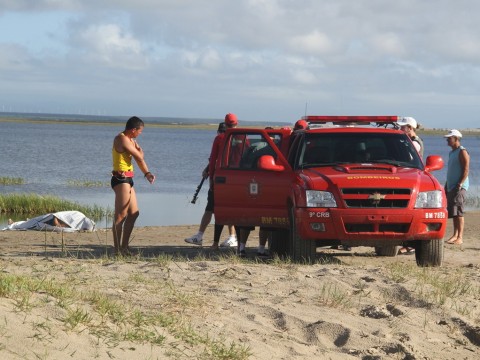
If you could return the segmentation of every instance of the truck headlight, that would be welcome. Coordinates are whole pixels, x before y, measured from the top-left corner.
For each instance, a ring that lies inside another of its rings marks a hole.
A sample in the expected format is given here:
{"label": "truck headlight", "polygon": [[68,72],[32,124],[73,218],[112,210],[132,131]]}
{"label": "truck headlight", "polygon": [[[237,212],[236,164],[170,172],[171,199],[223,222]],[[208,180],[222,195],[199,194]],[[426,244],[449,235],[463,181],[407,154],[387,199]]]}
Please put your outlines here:
{"label": "truck headlight", "polygon": [[441,208],[442,206],[442,191],[438,190],[434,190],[436,191],[419,192],[416,199],[415,208]]}
{"label": "truck headlight", "polygon": [[306,190],[307,207],[329,208],[333,207],[337,207],[335,199],[332,193],[326,191]]}

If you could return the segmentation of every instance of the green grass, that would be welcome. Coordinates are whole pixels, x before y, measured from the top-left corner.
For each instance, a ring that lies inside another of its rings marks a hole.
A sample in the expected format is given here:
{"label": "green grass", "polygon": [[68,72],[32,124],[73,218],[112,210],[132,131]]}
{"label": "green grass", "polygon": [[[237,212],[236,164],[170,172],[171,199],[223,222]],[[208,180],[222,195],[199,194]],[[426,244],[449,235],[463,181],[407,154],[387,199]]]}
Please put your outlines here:
{"label": "green grass", "polygon": [[[6,271],[0,271],[0,298],[9,298],[13,308],[21,316],[31,313],[37,314],[47,307],[57,315],[53,320],[39,318],[32,325],[35,339],[48,341],[54,328],[77,333],[86,332],[109,346],[126,346],[125,341],[135,344],[148,344],[154,349],[162,348],[169,358],[187,358],[185,348],[192,352],[192,359],[228,359],[233,360],[248,359],[252,354],[248,346],[240,340],[225,339],[222,335],[213,336],[200,325],[202,313],[209,314],[208,306],[209,292],[199,285],[192,288],[184,286],[185,281],[182,276],[189,277],[192,271],[204,270],[207,277],[212,276],[226,284],[225,290],[230,291],[228,283],[234,284],[235,279],[244,278],[247,283],[258,273],[271,273],[249,287],[248,296],[272,296],[268,293],[263,295],[263,287],[268,290],[270,282],[281,281],[298,282],[299,286],[292,294],[290,301],[301,303],[307,302],[318,307],[344,310],[349,313],[354,313],[387,290],[384,303],[393,306],[401,305],[425,310],[425,318],[419,316],[416,321],[426,330],[435,314],[441,314],[443,310],[452,309],[459,314],[478,322],[478,312],[469,302],[470,298],[480,299],[480,288],[469,280],[476,274],[463,269],[419,268],[413,263],[396,262],[380,267],[366,268],[384,277],[378,294],[363,277],[356,282],[350,281],[348,265],[318,265],[304,267],[287,259],[274,258],[268,264],[249,259],[239,261],[235,256],[222,255],[212,264],[207,256],[199,256],[195,259],[168,254],[162,254],[157,257],[128,259],[129,262],[141,260],[135,270],[127,272],[122,276],[109,276],[104,279],[96,273],[94,265],[109,267],[113,273],[123,264],[123,259],[115,257],[106,263],[103,257],[95,261],[81,262],[59,259],[53,263],[41,261],[34,265],[29,276],[12,274]],[[389,326],[393,333],[401,332],[401,314],[389,320]],[[319,281],[318,289],[309,296],[308,285]],[[114,291],[105,288],[104,281],[115,281]],[[337,280],[328,280],[330,273],[334,278],[339,273]],[[178,267],[179,278],[172,272]],[[2,322],[0,318],[0,338],[2,334]],[[308,282],[298,281],[305,277]],[[211,287],[217,286],[216,280]]]}
{"label": "green grass", "polygon": [[352,306],[351,297],[352,295],[348,292],[337,287],[337,284],[325,283],[322,287],[317,299],[318,304],[329,307],[346,309]]}
{"label": "green grass", "polygon": [[0,177],[0,178],[0,185],[21,185],[25,183],[23,178],[2,177]]}
{"label": "green grass", "polygon": [[30,217],[38,216],[43,214],[64,211],[76,210],[81,212],[94,220],[100,219],[110,212],[112,212],[96,205],[90,206],[83,205],[54,196],[50,195],[24,194],[13,194],[0,194],[0,213],[20,215],[26,215]]}
{"label": "green grass", "polygon": [[465,272],[460,268],[455,271],[444,272],[442,269],[426,268],[420,268],[413,264],[395,263],[387,266],[388,276],[396,283],[402,284],[408,282],[412,282],[413,292],[417,299],[430,306],[441,307],[445,306],[455,309],[464,315],[469,315],[470,311],[461,301],[464,297],[469,296],[478,297],[480,293],[480,289],[472,285]]}
{"label": "green grass", "polygon": [[109,182],[96,181],[90,180],[68,180],[66,185],[73,187],[106,187],[111,186]]}
{"label": "green grass", "polygon": [[[0,273],[0,298],[11,299],[17,312],[28,314],[34,310],[40,310],[48,302],[42,301],[42,297],[48,297],[50,304],[54,303],[59,308],[58,313],[63,315],[57,317],[64,327],[64,331],[88,332],[111,346],[117,346],[120,342],[127,341],[140,344],[165,347],[174,359],[177,353],[176,345],[181,343],[190,348],[197,348],[199,358],[217,360],[244,360],[250,358],[250,349],[242,344],[228,343],[223,339],[215,339],[194,328],[185,316],[188,310],[196,307],[198,299],[195,293],[186,292],[169,281],[152,282],[153,288],[159,301],[164,300],[160,306],[148,309],[140,307],[134,302],[120,300],[110,294],[103,294],[102,290],[84,291],[72,282],[71,278],[60,280],[48,277],[50,272],[47,267],[39,277]],[[54,324],[48,317],[45,321],[32,324],[38,340],[47,335]],[[133,277],[135,282],[147,285],[151,282],[138,274]],[[176,340],[167,344],[165,334]],[[70,271],[67,266],[64,272]],[[155,290],[163,290],[158,294]]]}
{"label": "green grass", "polygon": [[88,311],[79,308],[75,308],[73,309],[69,309],[67,310],[67,314],[63,320],[66,326],[67,326],[72,330],[78,326],[84,324],[82,325],[88,326],[89,324],[92,320],[92,316],[90,315],[89,315]]}

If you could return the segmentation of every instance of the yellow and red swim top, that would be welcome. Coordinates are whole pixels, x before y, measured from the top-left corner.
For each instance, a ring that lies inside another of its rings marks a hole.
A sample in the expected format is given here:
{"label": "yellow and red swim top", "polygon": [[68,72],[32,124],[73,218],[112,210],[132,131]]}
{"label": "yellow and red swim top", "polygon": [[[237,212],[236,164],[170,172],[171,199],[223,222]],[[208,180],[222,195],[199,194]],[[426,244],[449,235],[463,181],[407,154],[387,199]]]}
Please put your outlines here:
{"label": "yellow and red swim top", "polygon": [[[129,171],[133,171],[132,156],[131,154],[126,151],[119,153],[115,148],[115,146],[112,147],[112,152],[113,170],[116,171],[122,171],[120,172]],[[122,133],[121,134],[122,136],[126,136]]]}

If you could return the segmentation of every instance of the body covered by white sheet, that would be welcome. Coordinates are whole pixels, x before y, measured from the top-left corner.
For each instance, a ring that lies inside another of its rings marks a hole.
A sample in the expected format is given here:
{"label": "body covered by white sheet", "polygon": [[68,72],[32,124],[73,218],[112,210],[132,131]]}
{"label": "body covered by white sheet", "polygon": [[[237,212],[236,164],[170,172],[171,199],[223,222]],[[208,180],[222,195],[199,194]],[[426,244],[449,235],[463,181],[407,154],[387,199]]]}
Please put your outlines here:
{"label": "body covered by white sheet", "polygon": [[[82,213],[78,211],[60,211],[62,212],[51,213],[43,215],[24,221],[15,222],[9,225],[2,230],[44,230],[62,232],[91,231],[95,231],[95,222],[87,217]],[[54,226],[54,217],[62,221],[66,227]]]}

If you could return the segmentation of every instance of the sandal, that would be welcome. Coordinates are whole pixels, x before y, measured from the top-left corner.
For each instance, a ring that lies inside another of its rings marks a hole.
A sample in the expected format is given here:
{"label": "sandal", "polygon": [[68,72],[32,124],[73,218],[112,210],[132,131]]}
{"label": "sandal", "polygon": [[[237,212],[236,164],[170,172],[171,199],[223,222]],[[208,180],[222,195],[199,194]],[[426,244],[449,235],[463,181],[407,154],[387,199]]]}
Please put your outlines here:
{"label": "sandal", "polygon": [[411,255],[415,253],[415,249],[410,247],[403,247],[399,249],[398,254],[399,255]]}

